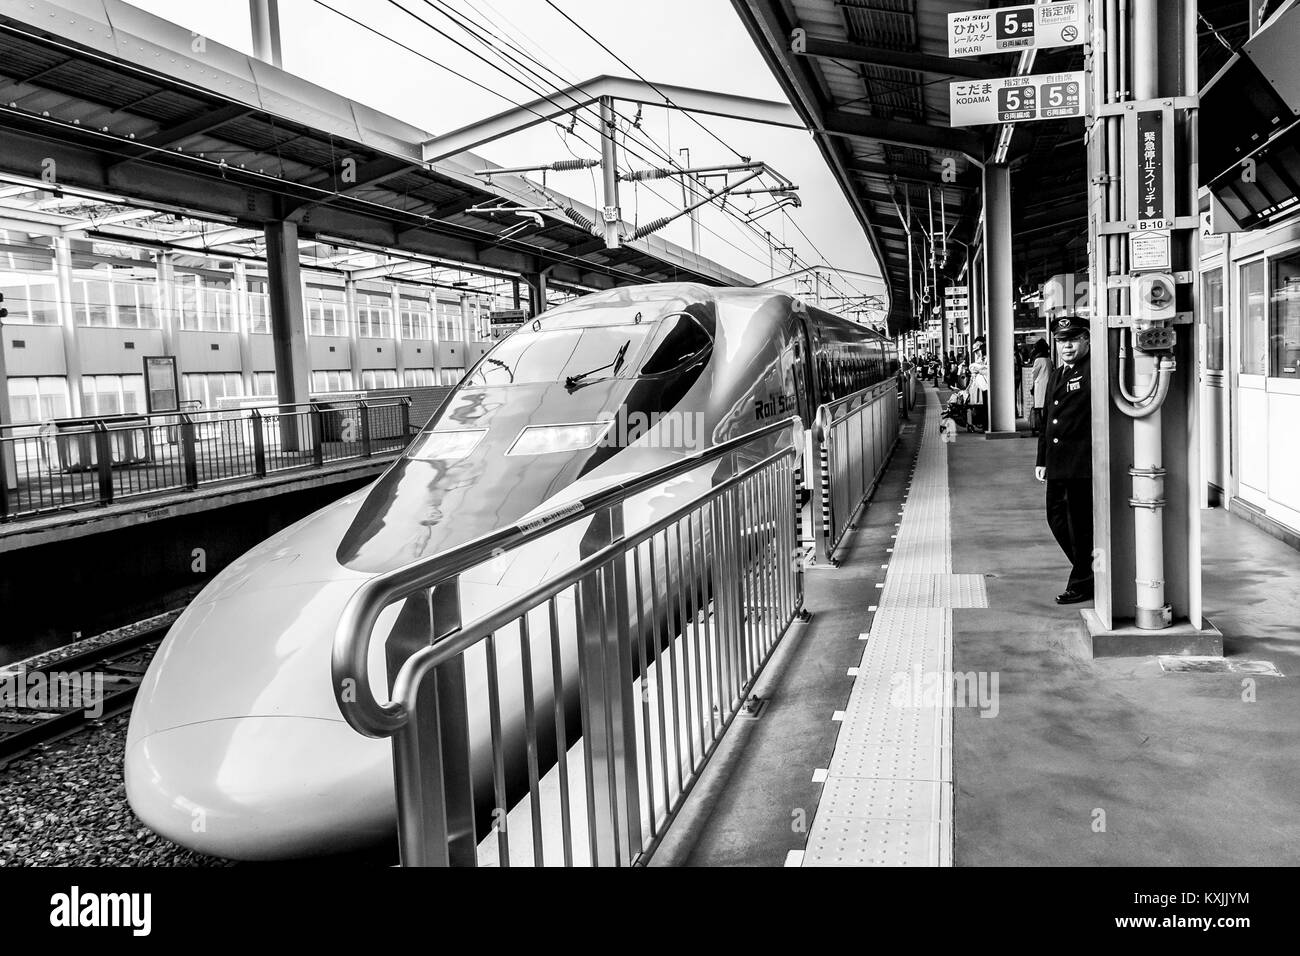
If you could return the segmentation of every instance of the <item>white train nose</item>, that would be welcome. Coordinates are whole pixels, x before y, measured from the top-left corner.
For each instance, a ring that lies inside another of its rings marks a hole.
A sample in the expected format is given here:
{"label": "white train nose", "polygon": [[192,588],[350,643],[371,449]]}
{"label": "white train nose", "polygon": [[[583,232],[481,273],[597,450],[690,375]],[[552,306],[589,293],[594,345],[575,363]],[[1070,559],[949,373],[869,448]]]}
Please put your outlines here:
{"label": "white train nose", "polygon": [[204,721],[152,733],[130,742],[124,759],[128,802],[142,821],[160,835],[207,854],[237,860],[272,859],[346,851],[373,844],[395,833],[390,741],[363,737],[342,721],[292,716],[256,716]]}

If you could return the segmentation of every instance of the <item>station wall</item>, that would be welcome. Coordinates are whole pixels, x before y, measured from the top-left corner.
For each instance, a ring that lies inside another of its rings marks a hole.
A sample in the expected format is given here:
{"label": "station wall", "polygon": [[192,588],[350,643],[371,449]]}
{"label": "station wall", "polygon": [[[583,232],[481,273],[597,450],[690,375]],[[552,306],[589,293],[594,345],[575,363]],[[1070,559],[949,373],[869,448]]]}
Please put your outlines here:
{"label": "station wall", "polygon": [[[30,232],[10,217],[0,229],[0,286],[9,314],[0,330],[6,379],[0,400],[9,402],[7,420],[17,425],[56,418],[145,411],[143,361],[146,356],[175,355],[182,398],[200,407],[215,407],[223,398],[276,396],[265,262],[51,234],[48,226],[33,221]],[[342,271],[303,266],[303,289],[313,393],[454,384],[491,345],[486,308],[473,298],[404,279],[353,281]]]}
{"label": "station wall", "polygon": [[1199,374],[1202,391],[1203,470],[1207,483],[1241,509],[1259,514],[1294,535],[1300,535],[1300,412],[1300,214],[1294,214],[1269,227],[1246,232],[1202,236],[1200,273]]}

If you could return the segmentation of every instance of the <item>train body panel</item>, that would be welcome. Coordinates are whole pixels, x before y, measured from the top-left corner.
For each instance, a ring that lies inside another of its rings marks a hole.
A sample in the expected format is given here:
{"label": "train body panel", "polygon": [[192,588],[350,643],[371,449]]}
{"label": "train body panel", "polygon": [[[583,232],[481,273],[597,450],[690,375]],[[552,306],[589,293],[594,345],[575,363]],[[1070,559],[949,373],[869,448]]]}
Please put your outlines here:
{"label": "train body panel", "polygon": [[[502,341],[476,365],[402,457],[374,484],[276,534],[217,576],[174,625],[145,678],[132,715],[126,762],[128,796],[139,817],[161,834],[206,853],[238,858],[293,857],[360,846],[393,829],[391,744],[359,735],[344,722],[333,699],[329,656],[341,608],[361,583],[376,574],[428,557],[606,486],[792,414],[810,423],[816,404],[889,373],[890,342],[859,327],[766,290],[717,290],[685,284],[622,289],[574,300]],[[467,622],[496,609],[585,555],[582,521],[465,572],[461,580],[462,616]],[[643,527],[708,490],[719,477],[714,467],[703,467],[626,503],[626,528]],[[501,688],[511,769],[523,761],[518,638],[497,640]],[[478,791],[489,770],[486,665],[481,645],[467,654],[471,735]],[[565,599],[561,644],[567,709],[575,707],[577,658],[572,599]],[[406,624],[396,606],[380,617],[370,652],[372,683],[384,685],[386,641]],[[549,714],[549,650],[538,643],[533,652],[539,714]]]}

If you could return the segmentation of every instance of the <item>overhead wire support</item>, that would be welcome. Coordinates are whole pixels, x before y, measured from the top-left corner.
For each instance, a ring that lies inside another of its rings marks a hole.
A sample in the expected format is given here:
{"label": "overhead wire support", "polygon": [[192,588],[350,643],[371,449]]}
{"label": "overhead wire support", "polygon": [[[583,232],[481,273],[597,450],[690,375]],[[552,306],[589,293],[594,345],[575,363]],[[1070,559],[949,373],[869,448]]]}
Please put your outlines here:
{"label": "overhead wire support", "polygon": [[571,159],[558,161],[548,164],[493,168],[474,171],[473,175],[485,178],[489,183],[494,175],[518,174],[522,173],[552,171],[559,172],[584,170],[600,166],[600,161],[593,159]]}

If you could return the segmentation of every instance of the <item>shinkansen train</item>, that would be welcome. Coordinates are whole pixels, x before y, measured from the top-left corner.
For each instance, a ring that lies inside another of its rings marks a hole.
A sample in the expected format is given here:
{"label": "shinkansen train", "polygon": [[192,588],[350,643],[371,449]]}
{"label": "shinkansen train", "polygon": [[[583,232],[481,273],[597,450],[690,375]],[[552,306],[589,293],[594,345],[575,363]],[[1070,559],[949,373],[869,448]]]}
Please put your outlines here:
{"label": "shinkansen train", "polygon": [[[331,650],[342,609],[361,583],[378,574],[423,559],[628,477],[792,415],[811,425],[818,406],[898,374],[895,345],[884,336],[771,290],[665,284],[622,288],[580,298],[546,313],[501,341],[473,367],[399,459],[373,484],[288,527],[250,551],[218,575],[175,622],[147,672],[132,711],[125,760],[127,798],[140,819],[158,833],[203,853],[234,859],[288,858],[343,851],[391,838],[396,826],[390,741],[361,736],[342,719],[330,683]],[[506,566],[468,572],[461,580],[462,617],[468,622],[543,580],[562,557],[550,548],[510,556]],[[647,499],[626,519],[630,530],[661,517],[708,487],[711,471]],[[384,675],[383,629],[394,625],[394,614],[381,619],[372,642],[372,677]],[[672,441],[655,432],[672,425]]]}

